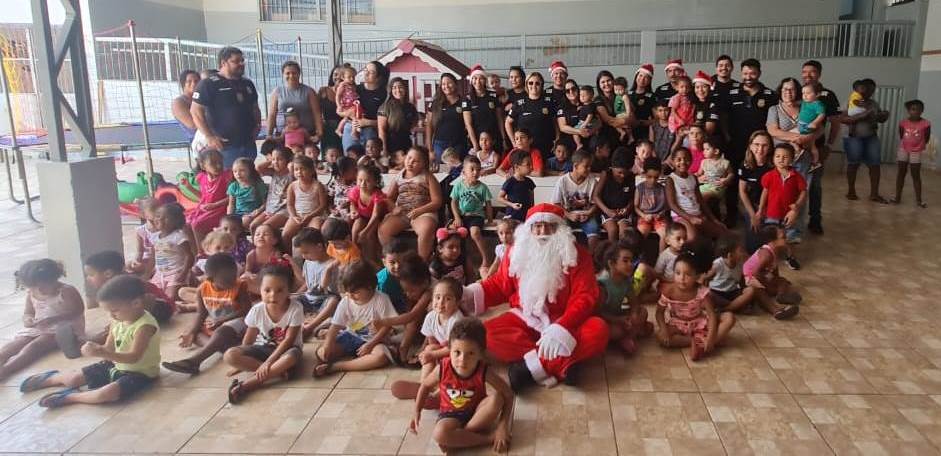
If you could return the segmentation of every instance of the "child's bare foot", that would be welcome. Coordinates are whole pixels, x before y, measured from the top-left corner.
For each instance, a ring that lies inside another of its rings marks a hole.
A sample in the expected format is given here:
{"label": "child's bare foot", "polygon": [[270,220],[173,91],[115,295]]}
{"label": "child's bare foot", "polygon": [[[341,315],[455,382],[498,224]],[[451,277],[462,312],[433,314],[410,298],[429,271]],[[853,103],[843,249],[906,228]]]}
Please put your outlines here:
{"label": "child's bare foot", "polygon": [[343,133],[342,129],[339,128],[335,130],[336,135],[340,137],[342,137]]}
{"label": "child's bare foot", "polygon": [[312,374],[314,378],[318,378],[323,377],[332,373],[331,365],[327,363],[322,363],[315,366]]}

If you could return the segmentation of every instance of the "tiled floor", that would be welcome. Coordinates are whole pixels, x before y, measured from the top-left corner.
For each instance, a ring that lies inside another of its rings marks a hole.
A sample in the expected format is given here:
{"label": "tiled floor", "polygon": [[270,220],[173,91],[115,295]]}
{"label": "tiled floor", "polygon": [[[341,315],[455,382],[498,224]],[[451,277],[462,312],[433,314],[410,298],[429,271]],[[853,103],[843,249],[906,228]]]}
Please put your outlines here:
{"label": "tiled floor", "polygon": [[[941,244],[937,243],[941,196],[938,174],[926,175],[928,210],[915,209],[911,203],[896,207],[845,201],[843,178],[833,171],[826,181],[826,237],[809,237],[797,250],[806,268],[799,272],[785,271],[805,295],[799,318],[781,323],[764,316],[743,316],[718,355],[692,364],[686,354],[645,341],[636,356],[627,359],[614,350],[586,366],[583,385],[535,391],[518,398],[514,415],[511,454],[737,454],[940,454],[941,445],[941,295],[936,288],[941,281]],[[435,415],[425,412],[418,436],[406,432],[412,404],[393,399],[386,388],[396,379],[417,377],[414,371],[392,369],[309,380],[313,343],[306,345],[303,377],[252,395],[240,406],[227,405],[225,368],[216,357],[210,359],[201,375],[191,378],[165,371],[157,387],[131,403],[47,411],[35,405],[41,393],[21,394],[15,388],[25,372],[0,384],[0,453],[124,454],[134,452],[164,453],[343,454],[438,454],[429,437]],[[0,201],[0,300],[0,340],[9,339],[19,326],[23,295],[13,291],[11,273],[24,260],[45,255],[43,229],[25,221],[22,210],[7,199],[4,187]],[[185,316],[163,331],[162,355],[169,360],[182,355],[174,337],[188,320]],[[67,360],[56,354],[40,361],[30,371],[81,366],[89,360]],[[100,327],[106,319],[99,311],[90,311],[91,327]],[[131,176],[143,162],[121,167],[121,176]],[[179,169],[181,162],[159,162],[158,169]],[[884,167],[888,183],[894,178],[894,167]]]}

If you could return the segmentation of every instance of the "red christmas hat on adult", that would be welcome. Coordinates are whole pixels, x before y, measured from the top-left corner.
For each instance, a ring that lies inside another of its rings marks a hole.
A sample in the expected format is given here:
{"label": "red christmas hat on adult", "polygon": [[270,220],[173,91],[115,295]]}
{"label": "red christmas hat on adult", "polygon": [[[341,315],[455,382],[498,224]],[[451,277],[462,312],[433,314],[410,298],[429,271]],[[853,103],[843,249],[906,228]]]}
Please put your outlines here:
{"label": "red christmas hat on adult", "polygon": [[487,76],[483,66],[480,64],[476,64],[471,68],[470,75],[472,77],[477,75],[486,76]]}
{"label": "red christmas hat on adult", "polygon": [[692,81],[694,84],[699,83],[710,85],[712,84],[711,78],[708,74],[700,70],[696,74]]}
{"label": "red christmas hat on adult", "polygon": [[557,205],[550,203],[542,203],[535,205],[527,211],[525,223],[528,226],[540,222],[544,222],[560,224],[564,221],[564,209]]}
{"label": "red christmas hat on adult", "polygon": [[649,76],[653,76],[654,66],[650,63],[646,63],[642,65],[635,71],[635,76],[640,73],[645,74]]}
{"label": "red christmas hat on adult", "polygon": [[566,65],[561,61],[560,60],[556,60],[551,63],[549,69],[549,74],[551,75],[556,71],[560,70],[565,72],[566,74],[568,73]]}
{"label": "red christmas hat on adult", "polygon": [[668,60],[667,64],[664,69],[668,70],[676,68],[683,69],[683,63],[682,59],[674,59]]}

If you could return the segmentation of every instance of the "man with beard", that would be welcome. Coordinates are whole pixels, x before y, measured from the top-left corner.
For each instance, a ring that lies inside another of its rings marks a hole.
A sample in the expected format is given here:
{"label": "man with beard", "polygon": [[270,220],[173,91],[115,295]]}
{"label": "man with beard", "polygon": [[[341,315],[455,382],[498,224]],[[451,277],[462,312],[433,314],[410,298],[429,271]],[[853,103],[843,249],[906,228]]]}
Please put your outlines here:
{"label": "man with beard", "polygon": [[[771,89],[766,87],[759,81],[761,74],[761,66],[758,60],[750,58],[745,60],[741,64],[741,80],[740,87],[730,89],[725,108],[729,116],[730,133],[731,139],[730,146],[723,152],[734,170],[740,169],[743,161],[749,137],[753,132],[766,129],[767,114],[772,105],[778,104],[778,95]],[[738,212],[738,192],[732,191],[725,194],[727,214],[725,222],[730,228],[737,222]]]}
{"label": "man with beard", "polygon": [[664,69],[664,71],[668,81],[656,88],[654,94],[658,100],[668,100],[677,93],[675,86],[680,77],[685,75],[682,59],[670,59]]}
{"label": "man with beard", "polygon": [[[817,147],[820,153],[820,163],[823,164],[829,154],[831,146],[840,135],[841,126],[839,119],[841,113],[839,100],[833,91],[821,86],[818,99],[823,103],[830,128],[827,136],[822,135],[817,138]],[[809,179],[808,198],[809,202],[808,207],[809,215],[808,230],[816,234],[823,234],[821,209],[822,203],[822,180],[825,168],[821,167],[811,173],[811,179]],[[819,80],[823,65],[817,60],[809,60],[803,64],[801,74],[803,84],[820,84]]]}
{"label": "man with beard", "polygon": [[563,208],[553,204],[543,203],[533,207],[527,214],[526,221],[516,229],[514,244],[504,256],[496,273],[481,282],[466,287],[465,292],[473,303],[473,313],[479,314],[490,308],[509,301],[511,310],[487,321],[487,350],[495,359],[509,364],[509,377],[513,390],[518,392],[534,384],[552,386],[561,381],[571,385],[576,382],[578,363],[603,353],[608,341],[608,328],[601,318],[593,316],[599,293],[591,256],[587,249],[577,244],[570,228],[565,222]]}
{"label": "man with beard", "polygon": [[553,61],[549,68],[549,75],[552,82],[552,85],[544,90],[544,95],[548,98],[554,103],[555,109],[551,112],[555,112],[562,107],[565,100],[564,86],[568,78],[567,68],[563,61]]}
{"label": "man with beard", "polygon": [[191,113],[198,129],[204,136],[208,147],[219,150],[223,157],[223,167],[229,169],[237,158],[244,157],[254,161],[257,155],[255,140],[260,129],[261,113],[257,103],[258,94],[252,81],[243,77],[245,64],[242,51],[235,47],[228,46],[219,51],[219,72],[200,81],[195,90],[191,107]]}
{"label": "man with beard", "polygon": [[729,116],[727,111],[729,92],[733,89],[740,87],[740,83],[731,77],[734,65],[732,58],[727,55],[720,55],[715,62],[716,74],[712,76],[712,88],[711,92],[716,101],[716,105],[719,109],[719,118],[720,130],[723,136],[723,140],[727,145],[731,139],[729,129]]}

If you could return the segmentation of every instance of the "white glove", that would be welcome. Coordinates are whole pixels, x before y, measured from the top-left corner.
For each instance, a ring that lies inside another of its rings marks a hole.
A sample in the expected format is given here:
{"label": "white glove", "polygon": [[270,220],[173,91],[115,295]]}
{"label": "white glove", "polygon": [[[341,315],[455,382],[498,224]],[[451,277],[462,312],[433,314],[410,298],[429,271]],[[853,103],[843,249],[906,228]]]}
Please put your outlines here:
{"label": "white glove", "polygon": [[484,301],[484,291],[482,286],[478,281],[464,287],[462,298],[461,307],[465,314],[466,315],[480,315],[486,311],[486,307]]}
{"label": "white glove", "polygon": [[560,356],[566,357],[571,355],[576,345],[576,341],[567,329],[558,324],[552,324],[542,331],[541,337],[537,342],[539,357],[546,360],[552,360]]}

